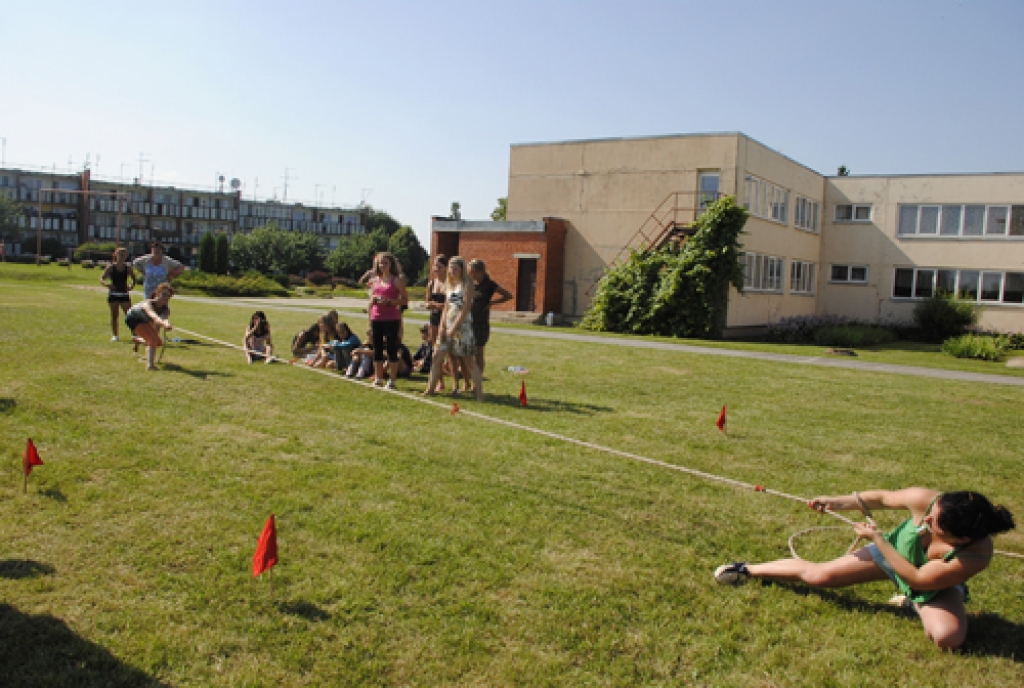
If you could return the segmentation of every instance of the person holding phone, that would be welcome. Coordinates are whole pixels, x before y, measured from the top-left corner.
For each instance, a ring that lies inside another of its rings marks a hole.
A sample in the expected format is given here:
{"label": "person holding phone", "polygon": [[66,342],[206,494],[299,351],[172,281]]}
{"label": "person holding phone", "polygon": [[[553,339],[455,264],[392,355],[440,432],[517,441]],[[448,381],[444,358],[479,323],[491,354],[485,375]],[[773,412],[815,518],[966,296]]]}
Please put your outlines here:
{"label": "person holding phone", "polygon": [[[400,335],[402,307],[408,304],[408,297],[404,280],[401,276],[397,261],[393,255],[387,252],[381,252],[374,257],[374,274],[369,281],[371,294],[369,307],[374,354],[374,386],[384,386],[389,389],[395,389],[395,381],[398,375],[398,346]],[[389,375],[385,382],[385,363],[387,363]]]}

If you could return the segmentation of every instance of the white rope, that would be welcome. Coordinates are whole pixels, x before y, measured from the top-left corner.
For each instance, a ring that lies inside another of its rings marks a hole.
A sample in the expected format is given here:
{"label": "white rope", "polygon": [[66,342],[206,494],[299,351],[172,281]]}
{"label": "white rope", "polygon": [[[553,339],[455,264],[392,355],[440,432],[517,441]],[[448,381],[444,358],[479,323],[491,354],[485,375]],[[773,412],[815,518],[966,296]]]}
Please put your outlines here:
{"label": "white rope", "polygon": [[[586,448],[626,458],[634,461],[667,469],[743,489],[748,489],[808,505],[810,500],[766,487],[684,466],[673,464],[625,451],[600,445],[507,420],[485,415],[477,412],[459,409],[460,414]],[[372,389],[443,409],[449,409],[449,405],[434,400],[427,396],[378,387],[369,387],[359,381],[324,369],[303,365],[302,368],[338,380],[355,384],[364,389]],[[276,361],[293,363],[276,356],[267,357],[264,352],[247,349],[241,346],[182,328],[176,327],[178,331],[247,353],[254,353]],[[858,523],[828,508],[817,511],[831,516],[852,526]],[[1024,555],[996,550],[996,554],[1023,559]],[[790,538],[790,549],[798,559],[791,541],[796,536],[815,529],[811,528],[796,534]]]}

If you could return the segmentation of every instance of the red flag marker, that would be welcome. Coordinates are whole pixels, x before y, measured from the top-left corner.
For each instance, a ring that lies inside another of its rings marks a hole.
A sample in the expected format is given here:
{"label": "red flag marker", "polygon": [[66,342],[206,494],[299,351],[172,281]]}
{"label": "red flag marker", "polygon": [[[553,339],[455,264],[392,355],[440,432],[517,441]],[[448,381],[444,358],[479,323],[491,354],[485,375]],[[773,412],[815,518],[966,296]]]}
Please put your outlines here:
{"label": "red flag marker", "polygon": [[453,402],[450,414],[452,417],[460,411],[460,409],[458,405],[457,402]]}
{"label": "red flag marker", "polygon": [[527,407],[528,405],[526,390],[525,385],[525,380],[521,384],[521,388],[519,394],[519,400],[522,407]]}
{"label": "red flag marker", "polygon": [[716,423],[716,425],[721,432],[726,433],[727,413],[725,404],[722,408]]}
{"label": "red flag marker", "polygon": [[278,553],[275,521],[274,516],[272,513],[267,521],[259,538],[256,550],[253,559],[253,576],[258,577],[264,572],[270,570],[278,561]]}
{"label": "red flag marker", "polygon": [[23,492],[27,493],[27,477],[31,474],[33,467],[43,465],[42,461],[34,444],[33,440],[29,437],[23,456],[23,469],[24,477]]}

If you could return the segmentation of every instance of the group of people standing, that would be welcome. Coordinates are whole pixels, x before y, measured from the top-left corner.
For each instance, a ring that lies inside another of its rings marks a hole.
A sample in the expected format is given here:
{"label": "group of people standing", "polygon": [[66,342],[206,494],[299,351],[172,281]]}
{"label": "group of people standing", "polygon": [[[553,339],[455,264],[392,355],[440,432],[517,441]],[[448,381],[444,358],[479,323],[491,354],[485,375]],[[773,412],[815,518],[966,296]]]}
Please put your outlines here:
{"label": "group of people standing", "polygon": [[[125,324],[132,333],[136,349],[143,343],[147,349],[147,370],[155,370],[155,352],[162,344],[159,329],[171,330],[169,302],[174,293],[170,283],[174,278],[184,272],[185,268],[180,262],[164,255],[163,245],[155,241],[151,245],[151,252],[129,263],[127,249],[121,246],[114,251],[111,264],[106,267],[99,280],[108,290],[108,302],[113,343],[119,341],[119,319],[122,312],[125,316]],[[144,300],[132,306],[131,293],[138,283],[138,275],[142,276]]]}

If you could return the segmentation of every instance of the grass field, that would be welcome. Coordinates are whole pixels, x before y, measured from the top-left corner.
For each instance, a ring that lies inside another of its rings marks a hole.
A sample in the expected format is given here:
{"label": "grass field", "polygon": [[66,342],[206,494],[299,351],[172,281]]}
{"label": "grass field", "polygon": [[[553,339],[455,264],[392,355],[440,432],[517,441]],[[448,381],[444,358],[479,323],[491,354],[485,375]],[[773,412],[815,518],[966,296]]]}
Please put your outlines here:
{"label": "grass field", "polygon": [[[932,647],[915,619],[884,606],[892,587],[879,583],[839,592],[756,583],[732,590],[716,587],[710,574],[720,562],[782,557],[790,532],[823,522],[800,505],[712,483],[504,427],[283,365],[247,366],[239,353],[208,345],[170,344],[161,371],[147,373],[128,343],[110,343],[104,296],[68,286],[80,277],[18,279],[0,270],[0,685],[233,686],[416,685],[1003,686],[1024,684],[1024,563],[1000,559],[972,582],[971,630],[964,653],[942,654]],[[498,335],[490,343],[486,403],[460,399],[462,408],[806,496],[912,485],[982,490],[1024,519],[1024,478],[1020,469],[1022,389]],[[248,315],[238,307],[172,302],[174,324],[222,339],[239,340]],[[251,578],[251,556],[268,513],[277,515],[281,561],[271,582]],[[45,461],[21,493],[20,456],[31,435]],[[823,557],[843,552],[850,535],[838,532],[806,542],[805,550]],[[269,312],[281,343],[311,318],[298,312]],[[518,407],[519,378],[500,369],[526,365],[530,407]],[[730,406],[730,437],[721,437],[713,423],[723,402]],[[998,538],[998,547],[1024,553],[1024,530]],[[421,390],[418,381],[399,383],[402,390]]]}

